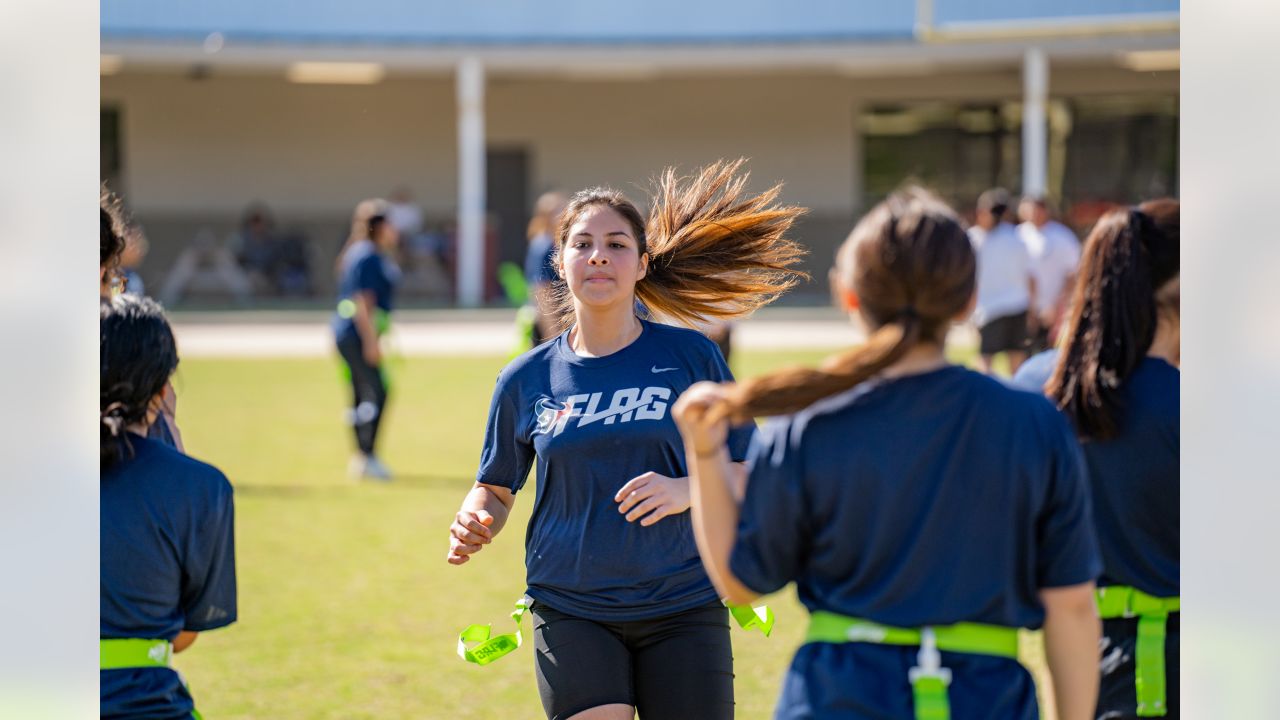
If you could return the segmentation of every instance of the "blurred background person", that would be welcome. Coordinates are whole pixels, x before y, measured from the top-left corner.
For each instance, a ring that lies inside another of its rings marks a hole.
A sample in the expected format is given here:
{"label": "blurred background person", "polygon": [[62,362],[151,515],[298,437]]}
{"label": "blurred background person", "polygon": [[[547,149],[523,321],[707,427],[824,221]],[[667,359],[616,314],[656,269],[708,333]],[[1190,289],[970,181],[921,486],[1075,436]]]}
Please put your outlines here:
{"label": "blurred background person", "polygon": [[105,300],[111,296],[114,289],[119,289],[121,279],[118,271],[125,248],[125,243],[118,216],[117,202],[104,185],[100,195],[100,297]]}
{"label": "blurred background person", "polygon": [[397,247],[399,236],[395,226],[389,221],[387,202],[375,199],[361,202],[354,212],[351,236],[338,261],[339,304],[332,325],[338,351],[346,365],[351,381],[353,396],[349,419],[354,431],[358,451],[349,465],[349,474],[353,477],[385,481],[391,479],[391,472],[375,453],[378,432],[388,397],[388,387],[380,339],[389,329],[392,304],[401,272],[392,257]]}
{"label": "blurred background person", "polygon": [[120,263],[120,270],[124,283],[123,292],[135,296],[146,296],[145,286],[138,269],[144,261],[149,250],[149,245],[142,226],[135,222],[130,222],[125,230],[124,237],[125,246]]}
{"label": "blurred background person", "polygon": [[1030,256],[1014,227],[1004,219],[1010,208],[1010,195],[1002,188],[994,188],[981,193],[976,206],[976,223],[967,231],[977,257],[977,303],[972,318],[980,333],[980,365],[983,372],[991,373],[994,355],[1006,353],[1011,374],[1016,372],[1026,357],[1029,334],[1035,323],[1034,316],[1030,311],[1033,306],[1036,291]]}
{"label": "blurred background person", "polygon": [[1066,307],[1080,259],[1080,243],[1074,233],[1063,224],[1051,218],[1047,202],[1043,196],[1025,196],[1020,204],[1018,233],[1030,255],[1036,290],[1034,309],[1037,327],[1031,337],[1030,352],[1034,353],[1044,350],[1055,343],[1061,319]]}
{"label": "blurred background person", "polygon": [[274,221],[268,208],[260,203],[254,203],[244,212],[238,232],[231,238],[230,245],[238,263],[250,278],[256,292],[260,294],[272,290],[275,284],[271,281],[272,267],[275,261],[276,251],[274,233]]}
{"label": "blurred background person", "polygon": [[533,309],[534,316],[530,346],[535,346],[556,334],[555,326],[553,288],[558,276],[554,263],[555,244],[552,236],[567,205],[568,199],[564,193],[557,191],[550,191],[539,197],[535,205],[534,214],[527,227],[528,243],[524,268],[527,291],[527,306]]}

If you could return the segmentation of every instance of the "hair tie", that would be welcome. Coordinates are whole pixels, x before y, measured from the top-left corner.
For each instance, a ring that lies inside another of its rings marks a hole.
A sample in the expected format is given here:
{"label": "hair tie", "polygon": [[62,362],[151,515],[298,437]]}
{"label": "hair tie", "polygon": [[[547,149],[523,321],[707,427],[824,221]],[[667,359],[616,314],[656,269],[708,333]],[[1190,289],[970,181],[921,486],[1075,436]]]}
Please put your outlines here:
{"label": "hair tie", "polygon": [[111,404],[100,412],[100,418],[101,422],[108,427],[112,436],[117,437],[120,435],[124,420],[123,415],[125,409],[122,403],[118,402]]}

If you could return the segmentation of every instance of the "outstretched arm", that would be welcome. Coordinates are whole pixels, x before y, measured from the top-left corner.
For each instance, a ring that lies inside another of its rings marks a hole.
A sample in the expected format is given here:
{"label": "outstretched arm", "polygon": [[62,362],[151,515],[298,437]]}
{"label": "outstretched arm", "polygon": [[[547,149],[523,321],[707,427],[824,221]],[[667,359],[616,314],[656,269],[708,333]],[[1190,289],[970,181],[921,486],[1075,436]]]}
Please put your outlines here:
{"label": "outstretched arm", "polygon": [[516,497],[509,489],[498,486],[477,483],[465,498],[450,528],[450,548],[446,559],[450,564],[459,565],[466,563],[472,555],[491,542],[504,526]]}

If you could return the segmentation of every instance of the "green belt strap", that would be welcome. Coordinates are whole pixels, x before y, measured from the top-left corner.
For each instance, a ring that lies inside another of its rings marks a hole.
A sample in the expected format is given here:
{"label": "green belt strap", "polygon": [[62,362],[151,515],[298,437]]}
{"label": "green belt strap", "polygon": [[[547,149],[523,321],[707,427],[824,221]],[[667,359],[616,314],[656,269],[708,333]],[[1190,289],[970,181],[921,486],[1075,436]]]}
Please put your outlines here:
{"label": "green belt strap", "polygon": [[743,630],[749,631],[757,628],[764,636],[768,637],[773,629],[775,618],[772,610],[766,605],[755,607],[748,605],[734,605],[725,603],[732,616]]}
{"label": "green belt strap", "polygon": [[[122,638],[120,639],[100,639],[100,669],[106,670],[153,667],[169,667],[173,652],[171,643],[165,640]],[[192,712],[192,720],[202,720],[202,715],[193,707]],[[182,684],[186,686],[185,679]]]}
{"label": "green belt strap", "polygon": [[521,623],[523,615],[531,603],[531,599],[526,596],[518,599],[511,617],[516,624],[516,632],[491,637],[491,625],[472,624],[460,633],[456,652],[463,660],[481,666],[486,665],[512,652],[522,645]]}
{"label": "green belt strap", "polygon": [[1173,612],[1180,612],[1180,597],[1159,598],[1127,586],[1108,586],[1097,589],[1099,616],[1103,619],[1138,618],[1135,664],[1135,686],[1138,717],[1164,717],[1167,713],[1165,653],[1166,628],[1168,615]]}
{"label": "green belt strap", "polygon": [[169,667],[172,656],[172,644],[166,640],[123,638],[116,639],[100,639],[100,670],[150,667]]}
{"label": "green belt strap", "polygon": [[1018,659],[1018,631],[1014,628],[974,623],[963,623],[919,629],[894,627],[823,611],[815,611],[811,616],[805,641],[834,643],[855,642],[920,647],[917,667],[911,668],[908,678],[912,687],[915,720],[949,720],[950,716],[947,689],[951,681],[951,670],[941,666],[939,650],[996,656]]}

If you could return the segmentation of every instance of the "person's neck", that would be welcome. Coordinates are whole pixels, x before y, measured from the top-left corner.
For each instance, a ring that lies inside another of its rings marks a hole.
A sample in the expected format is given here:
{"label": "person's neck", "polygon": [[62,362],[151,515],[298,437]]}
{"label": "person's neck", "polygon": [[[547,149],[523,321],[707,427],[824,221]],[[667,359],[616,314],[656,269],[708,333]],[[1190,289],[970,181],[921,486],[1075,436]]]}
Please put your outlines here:
{"label": "person's neck", "polygon": [[1180,328],[1164,318],[1160,318],[1157,323],[1157,328],[1151,345],[1147,352],[1147,356],[1164,360],[1174,367],[1180,367]]}
{"label": "person's neck", "polygon": [[900,377],[925,373],[945,367],[948,363],[942,346],[933,342],[922,342],[913,346],[899,359],[883,370],[880,375],[887,378]]}
{"label": "person's neck", "polygon": [[642,332],[642,323],[635,315],[634,302],[629,301],[604,308],[587,308],[579,304],[576,308],[576,323],[568,338],[570,346],[577,355],[585,357],[603,357],[622,350],[636,340]]}

